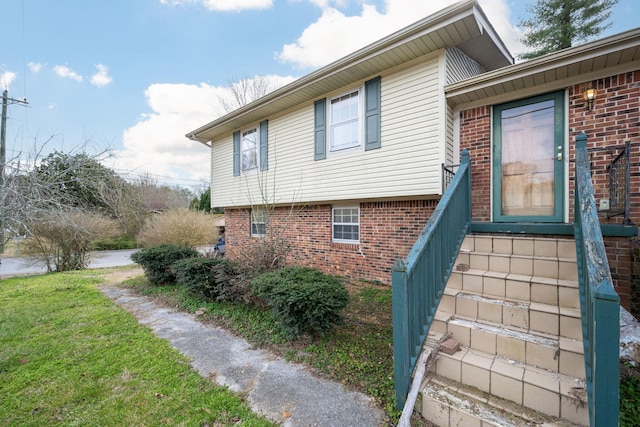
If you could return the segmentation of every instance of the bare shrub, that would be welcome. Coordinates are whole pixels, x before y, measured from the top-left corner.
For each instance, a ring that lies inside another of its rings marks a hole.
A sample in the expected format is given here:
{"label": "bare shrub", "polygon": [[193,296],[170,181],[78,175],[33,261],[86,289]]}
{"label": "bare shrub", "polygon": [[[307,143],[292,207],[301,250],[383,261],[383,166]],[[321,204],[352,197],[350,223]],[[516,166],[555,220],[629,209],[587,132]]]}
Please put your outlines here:
{"label": "bare shrub", "polygon": [[215,217],[200,211],[180,210],[173,210],[159,214],[151,219],[144,225],[137,238],[137,243],[143,247],[152,247],[164,244],[192,247],[211,244],[215,241],[218,235],[217,228],[214,223]]}
{"label": "bare shrub", "polygon": [[102,215],[73,209],[49,211],[31,219],[29,226],[31,236],[24,244],[24,252],[44,262],[48,271],[63,271],[83,269],[87,266],[89,259],[89,252],[92,241],[101,238],[114,238],[118,232],[118,228],[114,221],[107,218]]}
{"label": "bare shrub", "polygon": [[292,209],[282,218],[276,218],[274,214],[275,210],[271,208],[268,210],[264,210],[265,230],[265,234],[262,236],[253,240],[251,246],[244,249],[234,257],[243,267],[245,273],[249,277],[255,277],[266,272],[277,270],[285,266],[290,253],[292,249],[291,243],[286,236],[285,231],[293,219],[289,216],[295,213]]}

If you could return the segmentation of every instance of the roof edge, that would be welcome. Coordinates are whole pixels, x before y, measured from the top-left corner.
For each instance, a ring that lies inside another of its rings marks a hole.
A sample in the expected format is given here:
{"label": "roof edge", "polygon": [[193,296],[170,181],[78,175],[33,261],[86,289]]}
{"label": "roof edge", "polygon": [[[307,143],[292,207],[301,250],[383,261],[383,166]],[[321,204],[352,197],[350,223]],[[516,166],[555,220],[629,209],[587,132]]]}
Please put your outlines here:
{"label": "roof edge", "polygon": [[518,76],[530,74],[537,70],[552,68],[575,62],[580,58],[586,59],[597,56],[608,51],[614,51],[627,46],[637,46],[640,39],[640,27],[601,39],[558,51],[533,59],[498,69],[464,80],[445,86],[445,94],[447,98],[453,97],[466,92],[473,88],[478,89],[513,79]]}
{"label": "roof edge", "polygon": [[[300,89],[327,76],[335,73],[395,44],[422,32],[435,30],[439,24],[445,23],[456,17],[462,17],[471,14],[475,15],[479,12],[494,35],[501,41],[479,6],[477,0],[462,0],[438,11],[360,49],[298,79],[272,92],[202,126],[186,134],[187,138],[200,142],[208,146],[209,138],[200,136],[209,130],[220,126],[252,111],[269,104],[285,96],[289,93]],[[480,29],[486,28],[478,22]]]}

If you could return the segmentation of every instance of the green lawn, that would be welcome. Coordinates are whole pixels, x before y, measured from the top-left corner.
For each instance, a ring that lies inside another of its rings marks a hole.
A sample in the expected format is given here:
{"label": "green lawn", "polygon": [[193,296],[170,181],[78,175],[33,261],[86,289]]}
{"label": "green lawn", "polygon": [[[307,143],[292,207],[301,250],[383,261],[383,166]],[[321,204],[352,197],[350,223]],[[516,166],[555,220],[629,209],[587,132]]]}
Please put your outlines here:
{"label": "green lawn", "polygon": [[0,425],[15,426],[79,425],[86,426],[271,426],[269,422],[256,416],[242,399],[225,388],[216,386],[201,377],[191,368],[186,359],[169,346],[167,342],[154,336],[147,328],[140,326],[132,316],[115,305],[97,289],[96,284],[103,280],[100,273],[75,272],[4,280],[0,282]]}

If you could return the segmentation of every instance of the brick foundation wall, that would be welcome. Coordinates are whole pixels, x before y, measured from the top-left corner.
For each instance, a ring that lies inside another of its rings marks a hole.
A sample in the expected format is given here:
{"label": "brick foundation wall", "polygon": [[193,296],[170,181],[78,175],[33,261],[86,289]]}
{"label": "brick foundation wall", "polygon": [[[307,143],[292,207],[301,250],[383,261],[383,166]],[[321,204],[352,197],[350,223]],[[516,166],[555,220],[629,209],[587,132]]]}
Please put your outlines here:
{"label": "brick foundation wall", "polygon": [[[360,203],[360,245],[332,243],[332,205],[310,205],[292,211],[288,208],[277,208],[269,217],[269,227],[273,230],[285,230],[281,233],[292,246],[286,263],[317,268],[325,272],[359,280],[375,281],[390,284],[391,280],[391,269],[397,258],[405,258],[438,203],[434,200],[415,200],[411,201],[370,202]],[[250,211],[241,209],[225,209],[225,222],[226,254],[232,259],[238,259],[241,251],[246,250],[256,244],[257,237],[250,236]]]}
{"label": "brick foundation wall", "polygon": [[622,306],[635,315],[640,314],[634,311],[631,304],[632,290],[632,277],[633,267],[631,249],[631,241],[627,238],[622,238],[604,237],[605,247],[615,289],[619,295]]}
{"label": "brick foundation wall", "polygon": [[[614,156],[618,154],[626,141],[631,142],[630,181],[630,219],[633,224],[640,225],[640,70],[596,80],[590,83],[599,91],[593,111],[587,111],[582,96],[588,83],[581,83],[568,88],[569,160],[569,205],[570,221],[573,221],[575,139],[583,130],[587,136],[596,201],[609,197],[609,177],[607,168]],[[491,106],[484,106],[460,112],[460,149],[469,149],[472,174],[472,220],[479,222],[489,222],[491,217]],[[633,299],[632,282],[631,241],[635,239],[607,237],[605,243],[614,285],[621,298],[622,305],[629,310]],[[602,223],[622,223],[623,217],[608,218],[602,213],[600,219]]]}

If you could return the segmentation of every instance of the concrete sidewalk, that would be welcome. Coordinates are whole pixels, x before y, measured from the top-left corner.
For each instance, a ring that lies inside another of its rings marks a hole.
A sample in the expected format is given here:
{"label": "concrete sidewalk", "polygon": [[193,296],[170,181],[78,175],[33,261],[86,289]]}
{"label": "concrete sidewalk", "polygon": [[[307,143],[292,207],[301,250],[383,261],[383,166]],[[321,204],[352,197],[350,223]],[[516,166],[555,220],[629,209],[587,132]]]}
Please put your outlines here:
{"label": "concrete sidewalk", "polygon": [[244,395],[253,411],[285,427],[306,427],[310,426],[337,427],[372,427],[384,425],[385,415],[374,403],[371,398],[363,394],[347,390],[340,384],[315,377],[301,365],[286,362],[267,351],[253,348],[248,342],[222,329],[205,325],[197,321],[192,314],[176,311],[155,304],[152,299],[138,295],[127,289],[109,285],[104,285],[99,288],[109,297],[136,317],[140,323],[147,326],[158,336],[168,340],[172,346],[191,359],[192,365],[201,375]]}

